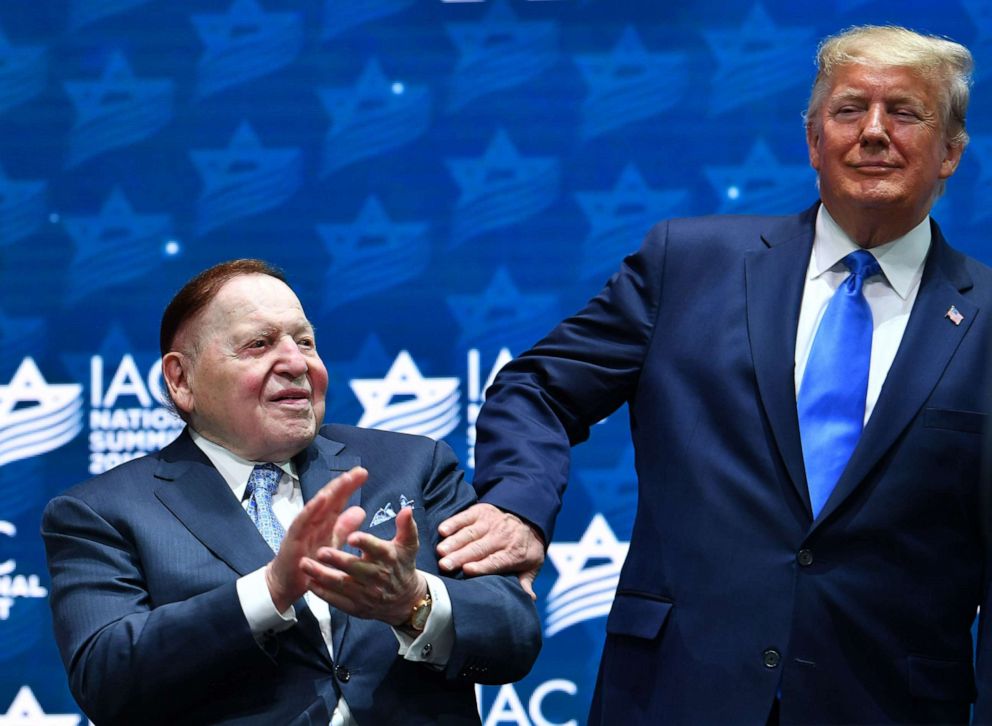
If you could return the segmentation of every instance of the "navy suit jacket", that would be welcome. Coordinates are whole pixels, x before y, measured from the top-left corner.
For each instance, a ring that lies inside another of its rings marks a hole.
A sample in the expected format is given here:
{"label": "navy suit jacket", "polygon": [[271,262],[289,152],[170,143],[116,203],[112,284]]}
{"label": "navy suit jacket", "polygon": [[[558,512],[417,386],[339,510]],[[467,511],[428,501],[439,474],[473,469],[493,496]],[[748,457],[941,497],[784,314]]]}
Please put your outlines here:
{"label": "navy suit jacket", "polygon": [[[859,444],[819,517],[811,515],[797,420],[794,355],[799,310],[814,233],[815,207],[798,216],[683,219],[659,224],[594,300],[498,374],[478,421],[476,485],[484,500],[521,514],[551,535],[568,474],[569,447],[587,438],[591,425],[628,403],[640,494],[630,547],[614,601],[590,721],[594,723],[764,723],[778,692],[783,723],[966,722],[976,691],[970,631],[979,604],[989,604],[979,470],[992,293],[992,271],[950,248],[934,223],[933,243],[905,335]],[[991,719],[988,617],[981,623],[976,717]],[[964,316],[959,325],[946,316],[952,305]]]}
{"label": "navy suit jacket", "polygon": [[[314,619],[302,598],[296,605],[298,625],[258,643],[252,635],[236,594],[235,579],[267,564],[273,554],[218,472],[186,433],[158,453],[127,463],[53,498],[44,512],[42,529],[52,578],[51,597],[56,635],[73,694],[89,717],[99,724],[327,724],[341,692],[359,724],[399,723],[456,724],[479,722],[473,684],[513,681],[528,673],[541,643],[536,609],[513,577],[447,578],[445,583],[451,598],[456,643],[444,671],[398,657],[396,640],[388,625],[332,611],[333,663]],[[386,540],[395,535],[394,519],[368,529],[373,512],[389,502],[398,512],[400,494],[414,501],[414,514],[421,540],[417,568],[436,574],[437,524],[475,501],[448,446],[420,437],[335,425],[325,427],[312,445],[294,459],[307,501],[334,476],[359,464],[369,469],[369,481],[349,501],[367,509],[366,530]]]}

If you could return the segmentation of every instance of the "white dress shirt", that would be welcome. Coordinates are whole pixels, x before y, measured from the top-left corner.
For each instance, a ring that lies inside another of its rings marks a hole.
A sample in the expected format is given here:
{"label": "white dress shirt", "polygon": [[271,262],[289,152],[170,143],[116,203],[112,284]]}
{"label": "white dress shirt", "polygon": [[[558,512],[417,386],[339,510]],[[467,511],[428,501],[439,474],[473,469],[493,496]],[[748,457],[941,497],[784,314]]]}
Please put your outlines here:
{"label": "white dress shirt", "polygon": [[[873,317],[873,336],[864,421],[868,421],[900,344],[919,289],[926,257],[931,245],[930,219],[928,215],[924,220],[902,237],[869,250],[879,263],[882,273],[865,281],[863,291]],[[799,318],[795,352],[795,388],[799,392],[816,331],[832,295],[850,273],[841,260],[851,252],[861,249],[840,227],[821,203],[816,220],[814,241],[806,278]]]}
{"label": "white dress shirt", "polygon": [[[407,660],[423,662],[442,669],[449,659],[454,638],[450,599],[442,579],[430,573],[423,572],[431,594],[432,604],[424,631],[415,638],[393,628],[398,644],[398,654]],[[238,579],[236,586],[241,605],[253,634],[259,640],[265,635],[285,630],[295,625],[297,620],[293,606],[281,613],[275,607],[264,578],[265,568],[263,567]],[[218,470],[244,509],[249,503],[244,497],[251,470],[259,463],[245,460],[189,428],[192,439]],[[300,483],[292,461],[276,463],[283,472],[272,501],[273,512],[286,531],[304,506]],[[303,597],[316,619],[329,654],[333,657],[333,651],[329,605],[308,590]],[[332,717],[331,726],[358,726],[342,696]]]}

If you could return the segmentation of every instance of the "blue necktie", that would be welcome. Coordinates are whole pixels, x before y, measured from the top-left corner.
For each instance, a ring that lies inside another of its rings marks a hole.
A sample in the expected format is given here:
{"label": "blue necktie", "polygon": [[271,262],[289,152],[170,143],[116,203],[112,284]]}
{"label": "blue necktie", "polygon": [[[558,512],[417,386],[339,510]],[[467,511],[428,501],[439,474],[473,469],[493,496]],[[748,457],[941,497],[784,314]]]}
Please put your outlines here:
{"label": "blue necktie", "polygon": [[278,553],[281,541],[285,534],[285,530],[275,516],[272,507],[272,498],[277,488],[283,471],[274,464],[269,463],[262,465],[256,465],[250,475],[246,490],[246,495],[249,499],[247,509],[247,513],[273,551]]}
{"label": "blue necktie", "polygon": [[881,271],[878,263],[869,251],[857,250],[842,260],[851,273],[832,296],[815,336],[797,400],[802,447],[813,516],[818,516],[842,473],[862,433],[865,411],[873,328],[871,311],[863,294],[863,282]]}

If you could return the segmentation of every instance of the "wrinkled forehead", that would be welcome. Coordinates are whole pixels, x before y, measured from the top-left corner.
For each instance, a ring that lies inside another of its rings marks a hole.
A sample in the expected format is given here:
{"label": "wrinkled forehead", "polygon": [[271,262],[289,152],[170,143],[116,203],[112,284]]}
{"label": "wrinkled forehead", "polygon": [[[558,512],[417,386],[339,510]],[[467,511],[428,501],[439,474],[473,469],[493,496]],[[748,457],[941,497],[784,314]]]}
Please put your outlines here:
{"label": "wrinkled forehead", "polygon": [[267,275],[254,274],[237,276],[226,282],[196,318],[188,323],[186,334],[202,342],[204,338],[213,338],[256,331],[312,329],[301,303],[290,287],[276,278]]}

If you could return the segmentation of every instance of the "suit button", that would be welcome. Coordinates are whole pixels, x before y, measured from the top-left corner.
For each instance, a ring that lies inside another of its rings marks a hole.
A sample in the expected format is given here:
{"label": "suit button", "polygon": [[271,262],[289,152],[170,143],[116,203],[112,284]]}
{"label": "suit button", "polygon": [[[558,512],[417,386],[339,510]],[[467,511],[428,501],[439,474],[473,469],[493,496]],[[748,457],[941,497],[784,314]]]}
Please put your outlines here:
{"label": "suit button", "polygon": [[335,667],[335,675],[341,682],[346,683],[350,680],[351,675],[349,670],[343,666],[339,665]]}
{"label": "suit button", "polygon": [[779,666],[781,659],[781,655],[777,650],[769,648],[763,652],[763,663],[765,667],[771,669]]}
{"label": "suit button", "polygon": [[801,567],[808,567],[812,564],[814,560],[812,551],[809,549],[801,549],[797,554],[797,561]]}

